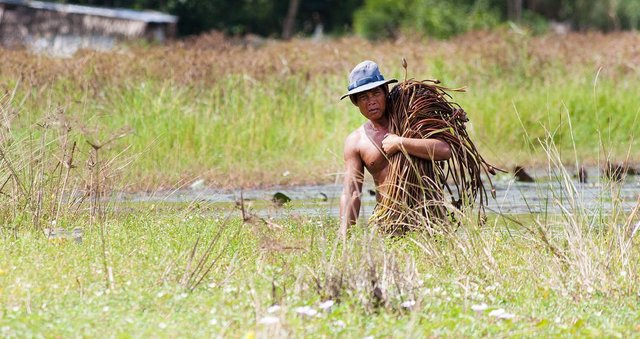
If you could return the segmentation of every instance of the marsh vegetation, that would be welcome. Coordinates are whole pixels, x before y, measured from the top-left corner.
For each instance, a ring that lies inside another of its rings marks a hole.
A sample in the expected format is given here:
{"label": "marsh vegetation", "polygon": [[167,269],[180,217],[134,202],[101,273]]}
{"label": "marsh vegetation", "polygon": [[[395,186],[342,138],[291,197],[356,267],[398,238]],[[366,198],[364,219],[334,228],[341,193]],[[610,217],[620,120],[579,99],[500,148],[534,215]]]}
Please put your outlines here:
{"label": "marsh vegetation", "polygon": [[[318,44],[305,40],[270,42],[258,47],[195,40],[168,46],[132,46],[112,54],[85,52],[68,59],[53,59],[20,51],[1,51],[0,72],[2,126],[0,132],[0,334],[4,336],[99,336],[105,334],[143,336],[338,336],[405,336],[556,335],[627,336],[637,334],[639,289],[638,207],[624,208],[616,181],[598,181],[608,208],[584,204],[567,166],[637,161],[635,126],[640,107],[637,96],[640,35],[630,33],[530,37],[525,32],[505,31],[490,33],[473,33],[447,41],[424,40],[371,43],[351,37]],[[409,77],[438,79],[450,87],[467,86],[467,93],[456,93],[454,99],[468,112],[470,135],[487,161],[503,168],[529,163],[545,168],[555,184],[548,192],[549,203],[558,207],[553,213],[491,214],[483,225],[473,211],[460,216],[461,225],[431,236],[417,231],[402,237],[389,237],[360,224],[344,242],[336,238],[337,221],[332,217],[283,212],[278,218],[256,217],[239,209],[223,210],[205,200],[172,205],[115,203],[111,192],[176,189],[202,178],[207,187],[241,187],[334,182],[342,170],[341,146],[348,132],[363,122],[350,103],[338,102],[349,67],[364,58],[375,59],[388,74],[402,79],[401,56],[409,60]],[[53,229],[63,236],[50,236]]]}

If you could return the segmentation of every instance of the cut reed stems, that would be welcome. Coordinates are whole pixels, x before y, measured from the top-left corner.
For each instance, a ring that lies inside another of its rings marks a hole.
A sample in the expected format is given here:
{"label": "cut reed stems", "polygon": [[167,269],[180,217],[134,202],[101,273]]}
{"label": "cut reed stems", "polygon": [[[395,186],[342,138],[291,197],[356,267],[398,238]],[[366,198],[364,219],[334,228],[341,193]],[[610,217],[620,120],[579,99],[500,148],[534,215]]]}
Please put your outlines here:
{"label": "cut reed stems", "polygon": [[[450,101],[451,97],[446,91],[463,91],[464,89],[449,89],[438,85],[438,80],[417,81],[410,79],[399,84],[391,90],[389,98],[389,132],[407,138],[433,138],[442,140],[450,144],[452,155],[448,161],[438,161],[426,160],[414,157],[403,151],[389,157],[390,164],[386,190],[372,217],[385,230],[393,233],[426,227],[432,231],[435,223],[449,223],[455,220],[453,216],[456,211],[473,205],[477,198],[479,199],[479,218],[484,218],[484,209],[488,198],[483,182],[482,172],[484,172],[494,192],[489,174],[494,175],[496,169],[485,161],[467,133],[465,124],[468,120],[466,113],[458,104]],[[446,201],[449,196],[451,199],[450,203]]]}

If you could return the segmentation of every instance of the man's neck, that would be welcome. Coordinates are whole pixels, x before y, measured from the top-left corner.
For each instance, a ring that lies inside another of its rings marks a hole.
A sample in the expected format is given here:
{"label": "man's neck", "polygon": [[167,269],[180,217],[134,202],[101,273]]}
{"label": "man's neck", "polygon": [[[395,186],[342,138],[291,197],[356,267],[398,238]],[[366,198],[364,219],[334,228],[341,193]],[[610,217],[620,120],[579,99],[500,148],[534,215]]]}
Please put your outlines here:
{"label": "man's neck", "polygon": [[374,120],[369,120],[370,126],[375,130],[386,130],[388,127],[388,119],[385,117],[380,119]]}

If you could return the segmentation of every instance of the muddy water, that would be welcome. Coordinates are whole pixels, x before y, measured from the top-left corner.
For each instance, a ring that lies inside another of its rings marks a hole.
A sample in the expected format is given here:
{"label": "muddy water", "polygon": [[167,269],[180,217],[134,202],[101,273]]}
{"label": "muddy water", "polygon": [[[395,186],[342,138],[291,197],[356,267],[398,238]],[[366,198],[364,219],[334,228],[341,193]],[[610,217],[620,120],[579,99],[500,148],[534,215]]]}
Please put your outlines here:
{"label": "muddy water", "polygon": [[[621,183],[611,184],[599,177],[597,172],[590,174],[592,183],[579,183],[576,178],[566,183],[553,179],[528,183],[517,182],[507,175],[499,176],[494,179],[496,199],[489,198],[488,213],[522,214],[527,213],[559,213],[564,209],[575,212],[576,207],[584,209],[588,212],[609,212],[615,207],[629,211],[637,205],[640,198],[640,178],[633,176],[628,177]],[[186,189],[174,191],[158,192],[151,194],[121,194],[118,199],[133,202],[152,202],[179,203],[199,201],[232,205],[236,201],[240,200],[241,194],[254,211],[263,216],[301,215],[316,216],[337,216],[339,212],[339,199],[342,189],[342,185],[319,185],[315,186],[281,187],[246,190]],[[369,216],[375,205],[375,196],[373,184],[365,181],[363,192],[362,217]],[[275,192],[281,192],[291,198],[291,202],[282,207],[277,207],[271,201]]]}

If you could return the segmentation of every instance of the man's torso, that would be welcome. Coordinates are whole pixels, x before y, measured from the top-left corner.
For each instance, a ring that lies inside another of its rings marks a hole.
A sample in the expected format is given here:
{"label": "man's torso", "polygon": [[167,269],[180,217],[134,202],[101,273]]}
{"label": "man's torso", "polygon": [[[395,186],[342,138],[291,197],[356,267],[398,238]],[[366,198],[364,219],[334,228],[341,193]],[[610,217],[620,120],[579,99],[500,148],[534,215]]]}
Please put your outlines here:
{"label": "man's torso", "polygon": [[382,150],[382,142],[389,130],[381,128],[376,130],[368,121],[360,127],[357,131],[360,135],[358,146],[359,153],[365,167],[372,176],[376,186],[379,190],[384,183],[388,174],[388,167],[389,163]]}

